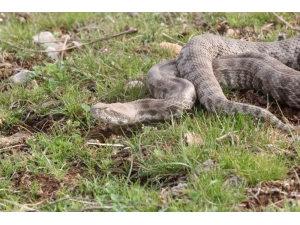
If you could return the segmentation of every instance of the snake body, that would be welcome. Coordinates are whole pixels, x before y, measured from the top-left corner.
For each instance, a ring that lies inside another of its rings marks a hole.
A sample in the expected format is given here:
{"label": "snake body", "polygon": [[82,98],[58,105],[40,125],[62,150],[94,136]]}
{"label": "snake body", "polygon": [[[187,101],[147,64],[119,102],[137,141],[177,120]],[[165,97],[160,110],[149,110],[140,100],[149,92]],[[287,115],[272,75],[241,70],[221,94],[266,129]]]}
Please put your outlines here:
{"label": "snake body", "polygon": [[257,106],[231,101],[226,98],[220,86],[225,86],[235,89],[250,89],[261,90],[266,94],[291,107],[300,108],[300,72],[296,71],[300,69],[300,35],[283,41],[267,42],[250,42],[237,40],[209,34],[203,34],[193,38],[182,48],[177,59],[155,64],[147,73],[147,87],[155,99],[143,99],[125,103],[114,103],[110,104],[98,103],[91,107],[91,113],[93,117],[105,122],[120,125],[146,121],[167,119],[172,116],[178,116],[192,108],[197,98],[208,111],[219,113],[223,112],[230,115],[237,113],[247,114],[267,120],[274,126],[284,130],[293,129],[290,125],[282,122],[275,116],[267,110]]}

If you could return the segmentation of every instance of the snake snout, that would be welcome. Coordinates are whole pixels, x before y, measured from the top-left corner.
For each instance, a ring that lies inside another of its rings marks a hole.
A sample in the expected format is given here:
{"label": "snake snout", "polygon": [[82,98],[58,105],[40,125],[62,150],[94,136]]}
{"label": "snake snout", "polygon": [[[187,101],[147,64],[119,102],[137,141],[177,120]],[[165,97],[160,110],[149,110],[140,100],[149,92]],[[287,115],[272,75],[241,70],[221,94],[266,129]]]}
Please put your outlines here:
{"label": "snake snout", "polygon": [[93,106],[92,106],[90,110],[91,114],[94,118],[99,120],[105,122],[113,124],[120,125],[129,124],[131,120],[130,119],[124,112],[124,110],[122,113],[122,109],[119,109],[119,105],[115,104],[108,104],[102,103],[98,103]]}

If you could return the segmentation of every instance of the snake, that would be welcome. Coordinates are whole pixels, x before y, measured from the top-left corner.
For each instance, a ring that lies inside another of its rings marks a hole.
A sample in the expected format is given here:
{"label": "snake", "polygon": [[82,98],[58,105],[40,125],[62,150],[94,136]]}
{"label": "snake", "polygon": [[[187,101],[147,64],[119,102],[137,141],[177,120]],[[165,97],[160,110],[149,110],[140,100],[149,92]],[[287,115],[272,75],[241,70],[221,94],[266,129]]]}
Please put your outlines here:
{"label": "snake", "polygon": [[208,112],[217,113],[224,113],[229,115],[242,114],[250,115],[256,118],[261,118],[279,129],[291,131],[296,127],[282,121],[266,109],[258,106],[232,101],[226,98],[222,88],[226,87],[238,90],[258,90],[271,97],[279,103],[295,108],[300,108],[300,34],[285,40],[269,42],[253,42],[234,39],[212,34],[203,34],[194,37],[183,46],[176,59],[169,60],[156,64],[149,69],[146,79],[147,88],[154,98],[141,99],[129,102],[104,103],[100,102],[90,107],[91,114],[94,118],[103,122],[118,125],[134,124],[139,122],[164,120],[180,116],[184,113],[191,110],[197,100]]}

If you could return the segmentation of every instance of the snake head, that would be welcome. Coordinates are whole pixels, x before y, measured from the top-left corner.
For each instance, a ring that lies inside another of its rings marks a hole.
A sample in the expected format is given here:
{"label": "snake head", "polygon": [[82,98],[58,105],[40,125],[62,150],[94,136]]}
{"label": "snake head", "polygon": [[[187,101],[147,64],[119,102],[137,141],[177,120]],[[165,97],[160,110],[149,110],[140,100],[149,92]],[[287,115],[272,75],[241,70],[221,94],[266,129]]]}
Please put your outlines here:
{"label": "snake head", "polygon": [[93,105],[90,110],[91,114],[94,118],[104,122],[117,125],[132,124],[133,122],[134,117],[132,117],[131,109],[126,106],[127,103],[114,103],[110,104],[100,103],[96,103],[98,104]]}

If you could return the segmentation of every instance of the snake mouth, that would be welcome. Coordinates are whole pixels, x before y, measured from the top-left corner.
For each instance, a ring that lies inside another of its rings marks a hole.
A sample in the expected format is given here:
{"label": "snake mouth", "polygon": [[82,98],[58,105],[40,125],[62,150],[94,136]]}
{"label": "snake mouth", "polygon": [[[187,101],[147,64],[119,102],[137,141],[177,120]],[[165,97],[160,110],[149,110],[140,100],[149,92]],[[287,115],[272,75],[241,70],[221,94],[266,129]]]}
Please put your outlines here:
{"label": "snake mouth", "polygon": [[118,107],[118,105],[111,104],[97,103],[97,104],[91,107],[90,112],[92,116],[96,119],[100,120],[100,121],[109,123],[117,125],[131,124],[131,118],[125,114],[127,113],[123,111],[122,110],[122,109]]}

